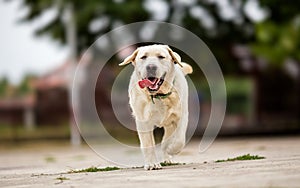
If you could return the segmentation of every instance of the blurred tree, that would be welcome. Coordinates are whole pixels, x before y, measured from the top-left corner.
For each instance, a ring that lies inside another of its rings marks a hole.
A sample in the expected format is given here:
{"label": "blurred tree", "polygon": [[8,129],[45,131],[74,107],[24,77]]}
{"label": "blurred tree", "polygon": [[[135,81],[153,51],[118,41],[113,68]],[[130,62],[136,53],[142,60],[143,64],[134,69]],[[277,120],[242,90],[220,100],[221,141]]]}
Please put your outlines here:
{"label": "blurred tree", "polygon": [[232,46],[237,43],[242,43],[246,44],[255,40],[252,47],[255,54],[265,57],[274,64],[279,64],[287,57],[292,58],[299,61],[299,35],[300,22],[299,13],[300,2],[295,1],[269,0],[260,0],[258,5],[266,10],[270,10],[270,17],[264,21],[255,26],[255,20],[248,14],[246,8],[249,3],[258,2],[255,0],[226,0],[222,1],[206,0],[191,0],[187,1],[175,0],[88,0],[84,1],[76,0],[62,0],[58,1],[48,0],[23,0],[22,5],[29,9],[27,13],[21,20],[27,22],[31,22],[39,18],[46,12],[51,10],[55,10],[55,14],[50,22],[46,23],[36,30],[36,35],[46,34],[59,41],[64,44],[66,43],[65,28],[64,20],[66,8],[70,2],[73,5],[77,30],[77,49],[79,52],[86,49],[96,40],[98,36],[109,31],[119,25],[140,21],[151,20],[156,20],[170,22],[184,27],[191,31],[203,39],[213,51],[225,73],[234,73],[239,71],[239,66],[231,53]]}
{"label": "blurred tree", "polygon": [[32,90],[31,81],[36,78],[34,75],[31,74],[27,74],[23,79],[20,84],[16,86],[9,83],[9,81],[5,78],[0,79],[0,97],[12,97],[23,96],[30,93]]}
{"label": "blurred tree", "polygon": [[28,8],[28,13],[20,20],[24,22],[31,22],[41,17],[46,12],[52,10],[56,11],[56,13],[51,21],[42,26],[36,30],[36,34],[39,35],[45,34],[49,35],[54,39],[59,41],[64,44],[66,43],[65,28],[65,11],[70,2],[73,6],[75,18],[77,34],[77,50],[81,51],[89,47],[96,39],[99,35],[109,31],[113,28],[114,24],[118,24],[129,23],[137,21],[142,21],[148,19],[148,14],[142,6],[142,1],[136,0],[123,1],[119,0],[103,0],[99,1],[93,0],[87,0],[83,1],[79,0],[62,0],[58,1],[48,0],[23,0],[22,2],[24,7]]}
{"label": "blurred tree", "polygon": [[170,22],[184,27],[191,31],[203,39],[213,51],[219,61],[222,69],[225,73],[229,72],[233,73],[238,71],[238,66],[231,53],[231,48],[234,43],[246,43],[253,38],[253,24],[250,18],[245,12],[246,0],[210,1],[152,0],[101,0],[103,1],[89,0],[84,1],[76,0],[62,0],[58,1],[48,0],[23,0],[22,5],[28,9],[28,13],[22,19],[22,21],[31,22],[40,17],[46,12],[54,9],[56,13],[51,21],[41,26],[36,32],[37,35],[46,34],[62,43],[66,43],[64,16],[65,10],[68,4],[72,3],[74,10],[77,34],[77,50],[80,52],[90,46],[100,35],[109,31],[113,28],[119,25],[148,20],[154,20]]}
{"label": "blurred tree", "polygon": [[300,64],[300,14],[298,7],[300,7],[300,1],[289,2],[291,1],[285,2],[278,0],[261,0],[262,5],[267,6],[271,12],[270,17],[264,21],[256,25],[255,34],[255,41],[252,45],[253,52],[257,55],[265,58],[273,65],[279,66],[283,64],[287,59],[292,59],[298,63],[298,67]]}
{"label": "blurred tree", "polygon": [[217,59],[221,67],[222,71],[226,74],[228,73],[235,74],[239,72],[240,68],[235,59],[232,53],[232,47],[237,43],[247,43],[253,39],[254,27],[253,21],[251,20],[250,16],[245,13],[246,0],[230,1],[203,1],[199,0],[190,4],[183,1],[178,1],[168,0],[170,8],[169,14],[167,20],[168,21],[182,26],[199,36],[209,47],[213,52]]}
{"label": "blurred tree", "polygon": [[29,74],[25,76],[21,82],[17,87],[16,89],[16,93],[18,96],[22,96],[28,94],[32,91],[31,82],[31,81],[36,77],[30,74]]}
{"label": "blurred tree", "polygon": [[7,95],[7,91],[9,84],[7,78],[2,78],[0,81],[0,97],[5,97],[6,93]]}
{"label": "blurred tree", "polygon": [[[288,101],[293,101],[291,103],[293,107],[289,114],[297,113],[299,123],[299,115],[300,98],[299,100],[300,92],[300,14],[299,9],[300,5],[300,1],[263,0],[262,0],[260,2],[262,6],[268,7],[269,11],[269,17],[255,26],[255,39],[250,45],[252,50],[256,56],[262,57],[275,69],[280,70],[287,62],[290,63],[289,72],[293,77],[295,79],[293,83],[280,84],[279,80],[283,80],[282,75],[278,75],[280,71],[274,71],[272,77],[280,78],[276,83],[274,88],[277,88],[275,95],[280,96],[271,101],[271,104],[277,103],[281,101],[287,106]],[[287,90],[294,86],[296,86],[295,90]],[[269,81],[265,85],[269,85],[273,82]],[[270,96],[266,92],[264,96]],[[267,90],[273,91],[271,87]],[[289,88],[284,87],[289,84]],[[282,104],[280,108],[285,108]],[[296,93],[291,92],[296,90]]]}

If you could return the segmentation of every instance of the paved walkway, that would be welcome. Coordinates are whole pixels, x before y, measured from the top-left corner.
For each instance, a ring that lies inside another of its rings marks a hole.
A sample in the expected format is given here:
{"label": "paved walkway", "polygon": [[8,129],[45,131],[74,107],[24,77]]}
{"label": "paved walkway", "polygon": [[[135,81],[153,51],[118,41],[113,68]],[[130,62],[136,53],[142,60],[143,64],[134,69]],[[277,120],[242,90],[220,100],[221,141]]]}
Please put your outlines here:
{"label": "paved walkway", "polygon": [[[198,154],[198,149],[199,141],[192,141],[175,160],[179,162],[183,162],[187,163],[186,165],[165,167],[161,170],[151,171],[146,171],[142,169],[130,169],[130,168],[114,171],[87,173],[65,174],[72,169],[80,169],[95,166],[115,166],[98,157],[89,147],[85,146],[74,148],[70,147],[65,143],[55,143],[23,144],[20,146],[1,146],[0,151],[0,187],[113,187],[211,187],[300,187],[300,137],[249,138],[219,139],[203,154]],[[249,153],[252,155],[258,155],[266,157],[266,159],[259,160],[216,163],[215,160],[230,158]],[[129,151],[127,155],[133,155]]]}

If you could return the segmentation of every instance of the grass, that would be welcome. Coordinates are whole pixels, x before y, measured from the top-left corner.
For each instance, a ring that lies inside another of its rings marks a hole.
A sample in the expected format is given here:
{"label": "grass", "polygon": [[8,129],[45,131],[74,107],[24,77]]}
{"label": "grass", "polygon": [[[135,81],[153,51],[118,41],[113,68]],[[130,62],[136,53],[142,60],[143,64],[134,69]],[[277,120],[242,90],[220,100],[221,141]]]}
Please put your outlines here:
{"label": "grass", "polygon": [[[68,172],[68,174],[75,173],[94,172],[98,172],[109,171],[120,170],[123,168],[116,167],[112,167],[100,168],[92,166],[92,167],[87,168],[78,170],[72,170]],[[161,164],[160,162],[161,166],[172,166],[181,165],[185,165],[185,163],[172,163],[162,162]],[[142,167],[133,167],[133,169],[138,168],[144,168]]]}
{"label": "grass", "polygon": [[56,180],[64,181],[65,180],[69,180],[71,179],[61,176],[59,177],[57,177]]}
{"label": "grass", "polygon": [[73,157],[75,158],[73,159],[80,161],[85,159],[86,157],[83,155],[78,155]]}
{"label": "grass", "polygon": [[[39,174],[32,174],[32,176],[44,176],[61,175],[58,177],[54,179],[60,181],[55,183],[56,184],[60,184],[64,182],[66,180],[70,180],[70,179],[63,176],[62,175],[77,173],[97,172],[112,171],[125,169],[129,169],[131,168],[124,168],[114,167],[110,167],[100,168],[92,166],[92,167],[87,168],[78,170],[71,170],[67,172],[59,173],[47,174],[43,173]],[[187,163],[171,163],[163,162],[162,161],[161,166],[173,166],[180,165],[184,165]],[[144,166],[141,166],[137,167],[132,167],[131,169],[142,169],[143,167]],[[195,167],[194,169],[196,169]]]}
{"label": "grass", "polygon": [[67,173],[76,173],[91,172],[96,172],[109,171],[120,170],[120,168],[118,167],[109,167],[103,168],[93,167],[89,167],[89,168],[77,170],[72,170]]}
{"label": "grass", "polygon": [[45,161],[49,163],[52,163],[56,161],[56,159],[55,158],[51,156],[47,156],[46,158],[45,156]]}
{"label": "grass", "polygon": [[68,138],[69,136],[69,125],[65,123],[65,124],[58,125],[52,126],[54,125],[48,125],[38,126],[33,130],[27,130],[24,125],[14,125],[4,124],[0,123],[0,140],[9,141],[27,140],[40,139],[59,139]]}
{"label": "grass", "polygon": [[63,176],[59,176],[61,177],[58,177],[55,179],[60,181],[54,184],[60,184],[64,182],[66,180],[70,180],[70,179]]}
{"label": "grass", "polygon": [[180,165],[184,165],[187,163],[173,163],[165,162],[161,162],[160,165],[163,166],[173,166]]}
{"label": "grass", "polygon": [[215,161],[216,163],[223,162],[235,161],[250,160],[255,160],[264,159],[266,158],[262,156],[254,155],[247,154],[245,155],[240,156],[233,158],[229,158],[225,160],[217,160]]}

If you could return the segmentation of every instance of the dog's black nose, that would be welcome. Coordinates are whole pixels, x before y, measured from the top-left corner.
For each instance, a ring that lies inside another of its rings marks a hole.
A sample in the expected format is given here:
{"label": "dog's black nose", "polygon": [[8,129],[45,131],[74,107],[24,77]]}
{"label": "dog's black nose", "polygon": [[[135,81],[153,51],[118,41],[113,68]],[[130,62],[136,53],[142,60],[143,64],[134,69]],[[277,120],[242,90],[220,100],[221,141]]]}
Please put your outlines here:
{"label": "dog's black nose", "polygon": [[157,66],[153,64],[150,64],[146,66],[146,69],[148,76],[154,76],[155,77],[156,76]]}

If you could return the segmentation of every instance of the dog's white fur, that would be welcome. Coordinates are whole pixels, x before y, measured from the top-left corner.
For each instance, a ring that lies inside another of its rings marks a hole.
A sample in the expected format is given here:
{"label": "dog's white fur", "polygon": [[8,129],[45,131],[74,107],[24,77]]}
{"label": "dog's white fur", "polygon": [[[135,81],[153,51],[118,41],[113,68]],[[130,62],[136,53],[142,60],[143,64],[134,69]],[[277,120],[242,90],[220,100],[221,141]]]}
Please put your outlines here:
{"label": "dog's white fur", "polygon": [[[164,134],[161,146],[164,156],[166,162],[171,162],[171,157],[181,151],[185,144],[185,138],[188,122],[188,85],[184,75],[192,73],[193,70],[191,66],[182,62],[180,56],[174,52],[166,45],[151,45],[137,48],[134,52],[121,63],[119,64],[120,66],[132,63],[135,68],[130,80],[129,89],[129,101],[136,123],[141,149],[143,153],[145,162],[144,168],[149,170],[162,168],[156,157],[155,150],[155,143],[153,133],[154,126],[160,127],[164,127]],[[150,64],[158,66],[157,73],[157,77],[161,77],[166,72],[165,80],[158,91],[155,93],[167,93],[171,91],[173,93],[165,99],[151,99],[150,95],[156,94],[154,93],[150,93],[147,88],[142,89],[138,86],[138,82],[147,76],[146,66]]]}

